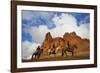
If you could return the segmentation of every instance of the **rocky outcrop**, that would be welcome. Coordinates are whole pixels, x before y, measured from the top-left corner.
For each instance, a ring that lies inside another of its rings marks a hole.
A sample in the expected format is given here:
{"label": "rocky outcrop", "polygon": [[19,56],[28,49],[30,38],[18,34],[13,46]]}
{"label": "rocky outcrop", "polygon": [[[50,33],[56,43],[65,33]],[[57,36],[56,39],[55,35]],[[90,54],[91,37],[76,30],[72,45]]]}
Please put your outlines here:
{"label": "rocky outcrop", "polygon": [[78,35],[74,32],[70,32],[72,33],[65,33],[63,36],[64,41],[65,39],[65,44],[69,43],[68,42],[69,40],[70,45],[78,45],[82,39],[80,38],[82,37],[76,36]]}
{"label": "rocky outcrop", "polygon": [[51,36],[50,32],[48,32],[45,37],[45,40],[43,42],[41,47],[44,49],[49,49],[53,40],[52,36]]}
{"label": "rocky outcrop", "polygon": [[83,39],[74,32],[69,33],[67,32],[62,36],[64,37],[56,37],[54,38],[52,37],[50,32],[48,32],[45,37],[45,39],[42,44],[41,47],[42,48],[46,51],[47,50],[53,47],[54,45],[55,49],[61,48],[60,49],[64,48],[62,47],[67,47],[69,42],[69,45],[74,45],[79,46],[77,47],[81,50],[82,49],[89,49],[89,40],[87,39]]}

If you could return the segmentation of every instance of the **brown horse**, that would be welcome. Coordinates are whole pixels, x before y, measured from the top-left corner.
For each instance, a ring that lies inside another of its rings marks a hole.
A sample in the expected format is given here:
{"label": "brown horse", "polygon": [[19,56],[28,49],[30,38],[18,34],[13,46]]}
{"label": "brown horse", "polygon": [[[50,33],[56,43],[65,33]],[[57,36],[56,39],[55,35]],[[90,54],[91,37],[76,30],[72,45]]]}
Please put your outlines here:
{"label": "brown horse", "polygon": [[39,59],[41,54],[43,53],[43,49],[39,48],[41,47],[39,45],[36,50],[32,55],[32,59],[31,57],[32,60],[35,55],[35,60],[38,60]]}
{"label": "brown horse", "polygon": [[59,50],[63,49],[62,48],[65,44],[65,40],[64,39],[60,37],[55,37],[57,38],[54,38],[48,50],[48,54],[51,55],[52,54],[56,55],[59,51]]}
{"label": "brown horse", "polygon": [[55,47],[56,46],[52,45],[54,46],[49,49],[48,50],[48,55],[54,54],[55,55],[56,54],[55,50],[56,52]]}
{"label": "brown horse", "polygon": [[62,48],[62,57],[65,53],[67,57],[67,52],[71,52],[73,57],[74,55],[74,51],[76,47],[77,50],[77,46],[75,45],[69,45],[69,41],[68,43],[68,47],[66,47]]}

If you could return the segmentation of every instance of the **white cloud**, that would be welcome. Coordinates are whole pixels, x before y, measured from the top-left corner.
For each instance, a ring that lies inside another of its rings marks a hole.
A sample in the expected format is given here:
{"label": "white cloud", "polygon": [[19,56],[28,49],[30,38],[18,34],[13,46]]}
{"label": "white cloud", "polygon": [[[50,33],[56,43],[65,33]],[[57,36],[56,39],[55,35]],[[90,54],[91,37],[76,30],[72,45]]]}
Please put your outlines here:
{"label": "white cloud", "polygon": [[43,42],[44,37],[45,39],[45,35],[49,30],[47,27],[47,26],[42,25],[38,27],[31,27],[27,30],[32,37],[32,38],[35,42],[39,43]]}
{"label": "white cloud", "polygon": [[86,25],[88,24],[80,24],[80,26],[77,26],[77,21],[75,17],[70,14],[62,13],[61,16],[55,16],[53,19],[54,22],[56,26],[56,28],[52,30],[52,32],[56,31],[56,33],[58,34],[54,35],[55,37],[57,35],[58,37],[58,35],[61,36],[66,32],[71,32],[75,31],[77,34],[83,38],[89,38],[89,31]]}
{"label": "white cloud", "polygon": [[55,15],[55,17],[51,20],[53,20],[55,25],[57,26],[70,25],[68,26],[76,25],[76,20],[72,15],[64,13],[63,13],[59,16]]}
{"label": "white cloud", "polygon": [[82,24],[77,28],[76,33],[83,38],[88,38],[88,40],[90,36],[88,35],[90,34],[89,31],[89,30],[86,25],[88,24]]}
{"label": "white cloud", "polygon": [[23,43],[22,41],[22,59],[31,59],[32,53],[34,53],[38,45],[39,45],[41,44],[32,43],[28,41],[24,41]]}
{"label": "white cloud", "polygon": [[55,15],[52,20],[54,23],[56,27],[52,29],[47,29],[49,28],[45,25],[41,25],[38,27],[30,27],[28,30],[28,31],[32,37],[34,41],[38,42],[39,43],[43,42],[44,38],[45,38],[45,34],[48,32],[51,32],[52,36],[55,37],[60,36],[64,36],[62,35],[66,32],[71,32],[75,31],[77,34],[83,38],[89,38],[89,31],[86,25],[87,24],[82,24],[79,26],[77,26],[77,21],[75,17],[70,14],[64,13],[63,13],[59,16]]}
{"label": "white cloud", "polygon": [[[51,30],[53,34],[51,35],[56,36],[64,36],[62,35],[66,32],[73,32],[73,31],[77,26],[76,25],[77,21],[76,20],[72,15],[63,13],[59,16],[56,16],[52,19],[54,23],[56,26],[57,27]],[[54,32],[55,30],[56,32],[57,33]]]}

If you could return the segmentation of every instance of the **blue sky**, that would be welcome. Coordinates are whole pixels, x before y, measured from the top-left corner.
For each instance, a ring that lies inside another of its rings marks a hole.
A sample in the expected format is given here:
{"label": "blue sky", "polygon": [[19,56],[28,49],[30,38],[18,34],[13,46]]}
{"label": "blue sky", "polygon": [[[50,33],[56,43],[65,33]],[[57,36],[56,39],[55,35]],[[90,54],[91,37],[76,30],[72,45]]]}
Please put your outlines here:
{"label": "blue sky", "polygon": [[[78,27],[82,25],[80,24],[85,24],[83,25],[87,27],[88,30],[90,27],[89,23],[90,25],[90,14],[88,13],[78,13],[72,12],[74,13],[70,12],[56,12],[42,11],[36,11],[26,10],[22,10],[22,42],[26,41],[26,40],[30,42],[35,42],[35,41],[32,37],[32,35],[28,32],[24,31],[30,29],[30,27],[35,27],[40,28],[38,27],[42,25],[45,26],[49,29],[53,29],[57,26],[53,23],[55,22],[52,20],[55,16],[59,17],[60,20],[60,17],[63,13],[66,14],[73,16],[76,20],[76,26]],[[34,33],[33,31],[33,35],[36,35]]]}

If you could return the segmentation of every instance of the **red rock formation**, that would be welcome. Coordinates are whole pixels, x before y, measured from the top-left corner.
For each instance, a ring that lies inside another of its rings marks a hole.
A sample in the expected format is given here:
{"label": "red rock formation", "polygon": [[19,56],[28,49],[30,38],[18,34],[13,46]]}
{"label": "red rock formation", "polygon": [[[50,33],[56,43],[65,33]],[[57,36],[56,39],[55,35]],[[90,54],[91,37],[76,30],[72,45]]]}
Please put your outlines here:
{"label": "red rock formation", "polygon": [[70,32],[72,33],[65,33],[63,36],[63,40],[64,38],[66,45],[68,42],[68,40],[71,45],[76,45],[80,43],[81,39],[78,35],[77,37],[77,34],[74,32]]}
{"label": "red rock formation", "polygon": [[44,49],[46,49],[50,48],[51,44],[53,40],[52,36],[51,36],[50,32],[48,32],[45,37],[45,41],[44,39],[43,43],[41,47]]}
{"label": "red rock formation", "polygon": [[68,45],[68,41],[69,43],[69,45],[77,45],[80,50],[83,49],[89,49],[89,40],[87,39],[83,39],[80,37],[74,32],[68,33],[68,32],[63,35],[63,37],[58,37],[52,38],[51,34],[49,33],[51,32],[48,32],[45,37],[45,40],[43,42],[41,47],[45,50],[45,52],[49,49],[53,47],[54,45],[55,49],[61,48],[59,49],[62,49],[62,47],[67,47]]}
{"label": "red rock formation", "polygon": [[64,47],[65,43],[65,40],[64,39],[60,37],[57,37],[53,39],[51,47],[52,47],[54,44],[55,48],[61,47]]}

